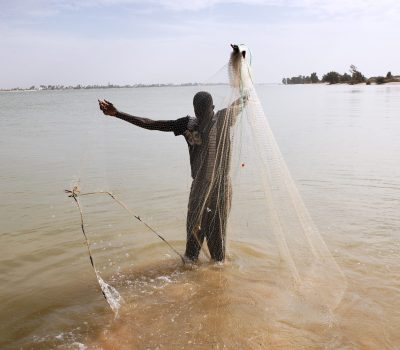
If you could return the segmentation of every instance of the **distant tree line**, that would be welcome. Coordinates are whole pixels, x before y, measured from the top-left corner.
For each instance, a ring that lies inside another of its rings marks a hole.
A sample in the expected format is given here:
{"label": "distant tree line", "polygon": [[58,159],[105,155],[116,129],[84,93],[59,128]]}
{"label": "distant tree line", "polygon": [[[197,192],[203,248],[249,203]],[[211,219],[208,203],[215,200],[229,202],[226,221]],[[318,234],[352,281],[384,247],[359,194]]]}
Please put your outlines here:
{"label": "distant tree line", "polygon": [[311,84],[320,82],[319,77],[318,79],[317,73],[313,72],[310,76],[298,75],[300,76],[288,78],[284,78],[282,79],[282,83],[286,85],[287,84]]}
{"label": "distant tree line", "polygon": [[296,77],[287,78],[283,78],[282,81],[282,83],[286,85],[289,84],[315,84],[320,82],[320,81],[317,74],[315,72],[310,75],[304,76],[306,75],[300,75]]}
{"label": "distant tree line", "polygon": [[377,84],[383,84],[389,82],[398,82],[400,81],[400,77],[398,76],[393,76],[391,72],[389,71],[386,75],[386,77],[382,76],[374,77],[367,80],[367,84],[371,84],[371,82],[373,82]]}
{"label": "distant tree line", "polygon": [[322,83],[335,84],[340,83],[355,84],[364,83],[364,82],[368,85],[372,83],[379,84],[390,82],[400,82],[400,76],[393,76],[391,72],[387,73],[386,77],[380,76],[367,78],[359,71],[355,65],[351,65],[348,73],[341,74],[335,71],[331,71],[327,73],[322,76],[321,80],[318,78],[317,73],[314,72],[309,76],[300,75],[296,77],[286,78],[282,78],[282,83],[286,85],[289,84],[311,84]]}
{"label": "distant tree line", "polygon": [[71,85],[66,86],[64,85],[46,85],[32,86],[28,88],[22,88],[18,87],[9,89],[0,89],[0,91],[22,91],[53,90],[68,90],[91,89],[98,89],[121,88],[130,88],[153,87],[168,87],[189,86],[212,85],[220,85],[224,83],[207,84],[199,83],[184,83],[178,84],[166,83],[144,84],[140,84],[142,83],[132,85],[128,84],[124,85],[117,85],[108,83],[107,85],[84,85],[78,84],[73,86]]}

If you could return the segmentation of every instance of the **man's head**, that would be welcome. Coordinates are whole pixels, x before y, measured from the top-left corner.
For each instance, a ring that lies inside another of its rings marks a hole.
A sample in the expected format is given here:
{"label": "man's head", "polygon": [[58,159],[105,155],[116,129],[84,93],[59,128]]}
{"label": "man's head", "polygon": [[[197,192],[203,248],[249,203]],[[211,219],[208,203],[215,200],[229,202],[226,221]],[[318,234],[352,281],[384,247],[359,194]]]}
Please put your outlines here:
{"label": "man's head", "polygon": [[213,115],[214,108],[212,96],[208,92],[202,91],[197,93],[196,93],[193,99],[194,112],[195,112],[196,117],[202,120],[209,118],[211,118]]}

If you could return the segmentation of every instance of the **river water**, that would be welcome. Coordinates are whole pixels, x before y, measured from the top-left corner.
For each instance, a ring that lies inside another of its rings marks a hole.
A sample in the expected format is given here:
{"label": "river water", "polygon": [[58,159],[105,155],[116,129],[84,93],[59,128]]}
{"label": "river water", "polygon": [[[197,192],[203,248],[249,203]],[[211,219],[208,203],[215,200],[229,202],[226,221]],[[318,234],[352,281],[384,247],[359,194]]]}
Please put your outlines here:
{"label": "river water", "polygon": [[[284,292],[274,282],[280,271],[273,268],[274,253],[261,248],[256,241],[246,245],[231,241],[227,263],[223,267],[203,260],[196,267],[183,267],[178,257],[140,223],[132,219],[105,196],[82,198],[87,226],[97,267],[104,279],[121,291],[124,303],[116,319],[104,300],[90,265],[80,228],[79,213],[73,202],[63,191],[79,181],[82,191],[110,189],[138,215],[166,236],[179,251],[184,251],[186,205],[191,181],[187,148],[183,138],[164,133],[141,130],[119,120],[102,116],[97,108],[97,98],[106,98],[125,111],[158,119],[174,119],[192,113],[191,100],[198,87],[178,87],[0,93],[0,207],[1,230],[0,237],[0,348],[5,349],[368,349],[400,349],[400,343],[400,125],[400,85],[372,86],[297,86],[259,85],[258,93],[280,148],[307,207],[337,263],[346,277],[347,287],[341,302],[328,319],[306,309],[296,309],[282,320],[280,316]],[[214,85],[211,89],[215,96],[222,96],[223,91]]]}

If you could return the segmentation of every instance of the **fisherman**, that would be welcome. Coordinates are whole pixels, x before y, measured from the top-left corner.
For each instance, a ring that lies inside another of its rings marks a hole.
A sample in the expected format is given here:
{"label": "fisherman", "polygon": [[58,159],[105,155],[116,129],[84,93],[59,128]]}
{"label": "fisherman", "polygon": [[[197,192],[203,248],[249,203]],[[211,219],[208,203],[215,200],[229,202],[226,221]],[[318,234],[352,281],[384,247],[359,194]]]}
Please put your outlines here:
{"label": "fisherman", "polygon": [[220,262],[224,261],[226,245],[225,241],[227,220],[230,208],[231,198],[231,186],[229,176],[229,172],[231,145],[230,129],[247,100],[247,97],[238,99],[229,107],[214,113],[214,106],[211,94],[202,90],[194,95],[193,102],[195,118],[188,116],[175,120],[154,120],[131,115],[120,111],[110,102],[106,100],[99,100],[99,106],[105,115],[119,118],[142,128],[167,132],[173,132],[175,136],[182,135],[186,138],[190,156],[192,183],[189,199],[187,218],[187,237],[185,258],[191,261],[197,261],[204,238],[208,239],[207,244],[212,260]]}
{"label": "fisherman", "polygon": [[[247,93],[242,92],[240,97],[227,108],[214,112],[213,98],[210,93],[202,91],[195,94],[193,102],[195,117],[188,116],[175,120],[155,120],[134,116],[120,111],[110,102],[106,100],[99,100],[99,106],[105,115],[119,118],[142,128],[167,132],[173,132],[176,136],[181,135],[185,137],[189,150],[192,181],[189,199],[186,225],[187,235],[185,258],[196,262],[205,237],[212,260],[219,262],[224,261],[226,246],[225,242],[227,221],[230,209],[232,192],[229,174],[231,149],[231,127],[235,124],[237,117],[243,109],[248,99]],[[230,69],[235,72],[239,70],[238,66],[245,57],[246,51],[241,51],[238,45],[231,45],[233,50],[230,62]],[[239,75],[233,74],[236,80]]]}

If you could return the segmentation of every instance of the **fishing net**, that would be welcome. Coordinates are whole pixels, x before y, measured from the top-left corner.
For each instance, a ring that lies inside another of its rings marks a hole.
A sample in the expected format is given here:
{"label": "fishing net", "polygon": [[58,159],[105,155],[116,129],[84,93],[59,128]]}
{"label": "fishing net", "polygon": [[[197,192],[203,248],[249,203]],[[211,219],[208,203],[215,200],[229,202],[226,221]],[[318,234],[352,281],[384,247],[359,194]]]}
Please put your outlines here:
{"label": "fishing net", "polygon": [[[189,158],[184,160],[171,156],[167,168],[161,159],[157,164],[159,177],[145,189],[136,184],[142,181],[139,175],[106,190],[102,189],[99,195],[110,194],[109,200],[117,199],[134,219],[126,230],[148,237],[130,241],[131,246],[136,255],[135,266],[129,265],[130,272],[125,274],[125,283],[117,282],[122,290],[128,284],[123,296],[136,306],[131,323],[145,324],[144,315],[149,309],[149,298],[144,302],[148,308],[138,306],[138,296],[151,292],[143,281],[151,283],[157,292],[164,291],[157,302],[164,313],[157,316],[163,323],[152,327],[161,327],[165,341],[168,332],[172,334],[169,344],[178,345],[181,338],[188,342],[229,344],[238,327],[247,329],[249,336],[246,344],[251,348],[273,343],[268,334],[274,326],[264,326],[273,320],[294,319],[287,315],[298,314],[302,320],[309,304],[324,315],[324,322],[339,304],[346,287],[343,275],[308,213],[280,151],[258,97],[252,76],[250,51],[243,45],[234,45],[227,66],[194,92],[193,100],[194,114],[190,111],[190,116],[155,125],[145,124],[137,125],[150,129],[172,132],[177,136],[183,136],[189,150]],[[186,327],[196,327],[206,319],[209,325],[214,325],[206,340],[194,337]],[[157,152],[147,149],[137,149],[133,161],[143,159],[144,176],[152,177],[151,171],[146,173],[147,162]],[[200,293],[202,287],[210,294],[212,302],[199,304],[199,299],[188,300],[189,296]],[[190,271],[177,269],[171,261],[191,267]],[[70,191],[69,194],[77,200],[84,192]],[[145,201],[134,200],[141,192],[146,192]],[[175,314],[167,328],[163,318]],[[103,291],[110,290],[96,273]],[[151,243],[152,251],[146,250],[148,257],[140,252]],[[233,280],[240,284],[241,278],[248,284],[231,286]],[[191,174],[183,172],[188,166],[190,162]],[[144,262],[149,263],[153,268],[144,268]],[[159,345],[152,334],[153,346]],[[118,199],[118,195],[126,199],[128,204]],[[149,243],[150,235],[155,233],[154,240]],[[252,316],[241,321],[243,314]],[[119,118],[129,121],[129,117],[123,115]],[[253,325],[254,318],[258,318],[257,326]],[[198,283],[203,280],[208,281],[206,285]],[[214,266],[207,270],[201,266]],[[105,297],[115,296],[115,291]],[[156,169],[152,163],[148,169]],[[172,287],[180,285],[179,291]],[[150,328],[153,321],[147,320]],[[161,209],[155,212],[153,206]],[[186,179],[191,175],[192,181]]]}
{"label": "fishing net", "polygon": [[[294,183],[271,130],[252,81],[251,60],[250,54],[245,46],[234,46],[228,66],[228,75],[231,92],[225,102],[227,107],[215,113],[211,112],[213,105],[212,96],[205,92],[196,93],[193,101],[202,136],[196,145],[196,139],[188,139],[189,148],[197,149],[197,153],[193,157],[197,163],[190,192],[187,222],[187,236],[186,256],[195,259],[197,251],[201,246],[205,255],[216,261],[224,261],[226,246],[231,241],[241,241],[264,247],[270,251],[276,247],[287,271],[294,291],[305,298],[310,294],[317,295],[320,303],[333,309],[341,299],[344,285],[344,280],[340,269],[332,257],[305,206]],[[202,244],[205,236],[209,255]],[[201,128],[201,122],[206,119],[207,123]]]}

